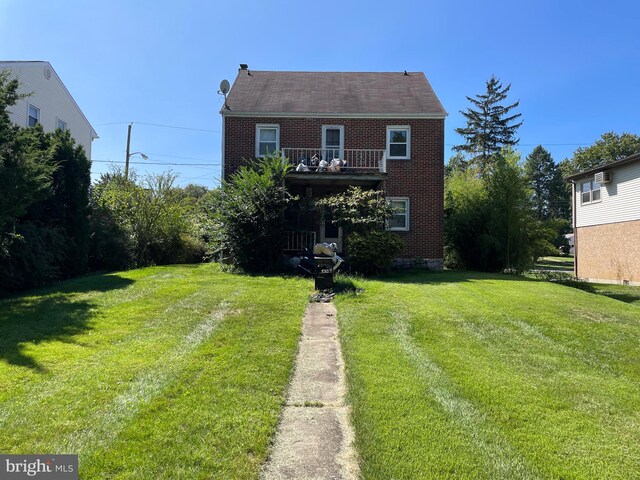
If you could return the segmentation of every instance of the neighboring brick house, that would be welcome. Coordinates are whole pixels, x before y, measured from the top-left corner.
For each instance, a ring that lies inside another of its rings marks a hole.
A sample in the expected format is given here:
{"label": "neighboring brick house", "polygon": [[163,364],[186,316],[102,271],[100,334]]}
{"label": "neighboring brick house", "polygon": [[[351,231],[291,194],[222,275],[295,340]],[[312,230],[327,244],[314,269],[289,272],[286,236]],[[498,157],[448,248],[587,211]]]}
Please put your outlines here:
{"label": "neighboring brick house", "polygon": [[640,284],[640,152],[624,159],[567,177],[573,185],[573,219],[575,254],[575,276],[596,282]]}
{"label": "neighboring brick house", "polygon": [[15,78],[20,82],[19,93],[29,95],[18,100],[15,105],[8,108],[10,120],[21,127],[27,127],[40,123],[45,132],[52,132],[59,128],[63,130],[69,130],[72,137],[76,143],[83,146],[87,157],[91,158],[91,142],[99,137],[49,62],[43,61],[0,61],[0,71],[9,71],[11,78]]}
{"label": "neighboring brick house", "polygon": [[[259,157],[267,151],[280,151],[294,165],[304,164],[310,171],[294,171],[287,176],[287,185],[294,194],[311,199],[346,190],[351,185],[383,190],[396,211],[389,227],[405,241],[405,250],[397,263],[443,268],[443,243],[444,120],[447,115],[423,72],[376,73],[344,72],[293,72],[251,71],[243,64],[221,110],[223,135],[222,150],[223,178],[227,179],[245,160]],[[298,232],[289,239],[291,249],[311,240],[335,242],[342,248],[342,231],[315,214],[299,220],[291,227]],[[339,172],[321,171],[317,160],[330,162],[335,157],[346,162]]]}

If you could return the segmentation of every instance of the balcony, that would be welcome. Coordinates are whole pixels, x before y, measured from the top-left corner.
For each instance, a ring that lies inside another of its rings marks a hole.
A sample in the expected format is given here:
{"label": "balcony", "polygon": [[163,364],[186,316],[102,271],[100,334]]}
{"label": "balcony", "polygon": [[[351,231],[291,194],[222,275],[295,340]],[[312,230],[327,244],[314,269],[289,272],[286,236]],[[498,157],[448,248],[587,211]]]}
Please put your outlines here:
{"label": "balcony", "polygon": [[281,152],[286,161],[292,165],[294,169],[287,176],[288,182],[296,184],[306,184],[311,183],[332,184],[368,185],[382,181],[386,176],[386,151],[382,149],[331,149],[297,148],[282,148]]}

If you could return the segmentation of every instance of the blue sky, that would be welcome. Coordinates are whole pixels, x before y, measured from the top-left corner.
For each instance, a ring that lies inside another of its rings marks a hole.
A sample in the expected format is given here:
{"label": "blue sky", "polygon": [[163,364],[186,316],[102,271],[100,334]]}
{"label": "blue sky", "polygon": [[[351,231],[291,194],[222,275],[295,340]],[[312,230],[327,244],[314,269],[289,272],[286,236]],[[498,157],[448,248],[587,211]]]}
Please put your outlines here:
{"label": "blue sky", "polygon": [[[220,96],[216,94],[221,79],[234,80],[239,63],[248,63],[252,70],[424,71],[449,114],[446,123],[446,160],[451,145],[462,141],[453,129],[465,125],[459,111],[470,105],[464,96],[482,92],[486,80],[493,74],[512,85],[510,99],[520,101],[524,124],[519,132],[523,156],[528,154],[536,144],[544,144],[557,162],[570,155],[577,147],[591,144],[607,131],[640,133],[640,37],[637,33],[640,3],[633,1],[538,1],[534,2],[422,1],[230,1],[100,1],[0,0],[0,60],[49,60],[101,137],[93,143],[93,178],[108,168],[106,161],[124,162],[127,124],[133,121],[132,150],[146,152],[154,164],[134,165],[142,173],[171,169],[179,175],[179,184],[196,183],[214,187],[220,174]],[[154,126],[146,124],[186,127],[192,130]]]}

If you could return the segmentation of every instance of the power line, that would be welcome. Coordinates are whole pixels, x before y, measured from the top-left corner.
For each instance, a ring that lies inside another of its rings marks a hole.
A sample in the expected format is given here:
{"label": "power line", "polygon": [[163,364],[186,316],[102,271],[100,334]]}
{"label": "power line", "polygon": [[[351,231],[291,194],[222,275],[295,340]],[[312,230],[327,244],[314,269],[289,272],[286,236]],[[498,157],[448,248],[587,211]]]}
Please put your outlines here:
{"label": "power line", "polygon": [[144,122],[111,122],[109,123],[96,124],[96,126],[119,125],[130,124],[130,123],[142,125],[158,127],[165,128],[177,129],[193,131],[197,131],[211,133],[221,133],[221,130],[215,130],[198,128],[181,126],[161,124],[150,123]]}
{"label": "power line", "polygon": [[189,160],[193,160],[208,161],[209,159],[193,157],[177,156],[175,155],[161,154],[150,152],[149,151],[148,155],[163,157],[170,158],[184,159]]}
{"label": "power line", "polygon": [[[200,166],[204,167],[211,166],[221,166],[221,163],[207,163],[203,164],[199,163],[179,163],[159,162],[137,161],[130,161],[129,164],[152,165],[157,165],[180,166]],[[92,162],[97,163],[107,163],[124,164],[127,163],[123,161],[103,160],[91,160]]]}
{"label": "power line", "polygon": [[[523,146],[528,146],[528,147],[541,145],[546,146],[575,146],[592,145],[589,143],[552,143],[538,142],[540,143],[531,144],[527,144],[519,143],[516,145],[514,145],[514,147]],[[451,144],[445,144],[445,146],[456,146],[460,144],[455,144],[449,143]]]}

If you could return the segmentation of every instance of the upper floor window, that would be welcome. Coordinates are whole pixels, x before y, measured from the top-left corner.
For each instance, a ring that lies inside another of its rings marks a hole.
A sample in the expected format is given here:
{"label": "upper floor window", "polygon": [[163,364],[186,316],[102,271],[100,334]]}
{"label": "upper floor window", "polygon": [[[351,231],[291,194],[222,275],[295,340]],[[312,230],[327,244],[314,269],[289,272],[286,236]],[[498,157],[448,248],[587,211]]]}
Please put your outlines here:
{"label": "upper floor window", "polygon": [[34,126],[38,123],[40,122],[40,109],[36,107],[33,105],[29,104],[28,107],[28,126],[30,127]]}
{"label": "upper floor window", "polygon": [[392,159],[410,159],[410,126],[387,126],[387,158]]}
{"label": "upper floor window", "polygon": [[344,159],[344,127],[340,125],[322,125],[322,149],[323,151],[322,156],[325,161],[330,161],[335,158],[339,158]]}
{"label": "upper floor window", "polygon": [[62,131],[66,131],[68,128],[68,127],[67,123],[60,119],[57,119],[56,124],[56,128],[62,130]]}
{"label": "upper floor window", "polygon": [[388,222],[388,229],[394,231],[409,231],[409,198],[405,197],[389,197],[388,200],[389,204],[393,211],[392,215]]}
{"label": "upper floor window", "polygon": [[599,182],[593,181],[586,181],[581,184],[581,204],[587,204],[597,202],[601,200],[601,187]]}
{"label": "upper floor window", "polygon": [[262,157],[270,153],[274,153],[280,149],[279,140],[280,129],[279,125],[263,125],[256,125],[256,157]]}

